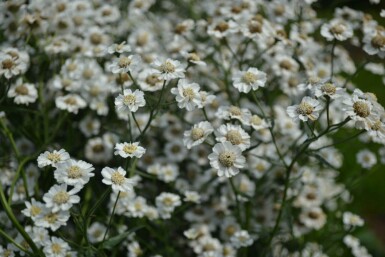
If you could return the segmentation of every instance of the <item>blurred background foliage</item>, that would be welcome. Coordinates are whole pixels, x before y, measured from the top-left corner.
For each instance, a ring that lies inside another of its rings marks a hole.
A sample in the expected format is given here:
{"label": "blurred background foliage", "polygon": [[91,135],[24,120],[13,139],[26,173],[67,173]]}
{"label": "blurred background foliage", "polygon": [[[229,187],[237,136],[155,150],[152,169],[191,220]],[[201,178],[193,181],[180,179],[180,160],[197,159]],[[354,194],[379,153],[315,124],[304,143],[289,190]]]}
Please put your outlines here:
{"label": "blurred background foliage", "polygon": [[[352,203],[350,209],[364,217],[366,224],[365,228],[360,230],[357,235],[367,247],[372,255],[380,257],[385,256],[385,166],[378,163],[371,171],[363,170],[356,160],[356,153],[362,149],[362,143],[358,144],[358,139],[354,139],[346,144],[342,144],[338,146],[344,155],[344,164],[341,170],[340,180],[344,181],[354,198]],[[331,18],[335,9],[346,6],[353,9],[362,11],[370,15],[385,27],[385,18],[380,17],[379,12],[385,8],[385,1],[381,0],[379,4],[370,4],[369,0],[321,0],[314,4],[314,7],[320,17]],[[385,106],[385,85],[380,75],[375,75],[363,68],[353,80],[354,85],[365,92],[372,92],[377,96],[378,102]],[[346,48],[356,63],[357,67],[362,63],[368,61],[368,58],[372,62],[385,64],[385,60],[371,58],[360,49],[346,44]],[[368,144],[368,149],[377,152],[381,145]],[[336,139],[343,139],[349,137],[343,131],[336,135]]]}

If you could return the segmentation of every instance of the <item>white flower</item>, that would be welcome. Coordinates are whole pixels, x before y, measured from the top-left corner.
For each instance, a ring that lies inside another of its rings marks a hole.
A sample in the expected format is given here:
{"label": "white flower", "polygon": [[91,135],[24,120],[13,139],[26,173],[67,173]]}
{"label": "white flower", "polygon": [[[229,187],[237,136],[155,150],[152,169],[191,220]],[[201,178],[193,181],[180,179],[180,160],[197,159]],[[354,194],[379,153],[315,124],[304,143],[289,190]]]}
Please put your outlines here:
{"label": "white flower", "polygon": [[360,151],[356,154],[357,161],[363,168],[368,169],[372,168],[377,162],[377,159],[375,154],[367,149],[364,149]]}
{"label": "white flower", "polygon": [[318,230],[322,228],[326,223],[326,216],[322,209],[318,207],[314,207],[310,208],[307,208],[303,209],[299,217],[300,220],[306,227]]}
{"label": "white flower", "polygon": [[328,23],[323,24],[321,28],[321,35],[327,39],[329,41],[331,41],[335,39],[341,41],[343,41],[353,36],[353,31],[350,25],[347,23],[341,20],[337,19],[333,19]]}
{"label": "white flower", "polygon": [[26,61],[28,60],[22,60],[25,58],[20,58],[20,56],[12,56],[9,54],[5,54],[7,53],[0,52],[0,76],[4,75],[5,78],[8,79],[25,72],[27,68],[27,64]]}
{"label": "white flower", "polygon": [[199,203],[200,203],[200,198],[201,198],[199,194],[200,193],[198,193],[194,191],[185,191],[184,194],[185,196],[184,201],[188,202]]}
{"label": "white flower", "polygon": [[180,64],[180,62],[176,60],[168,59],[166,61],[162,62],[160,60],[156,59],[152,64],[154,68],[153,72],[156,74],[159,74],[159,78],[163,79],[164,80],[169,80],[177,78],[184,78],[185,76],[185,71],[184,67]]}
{"label": "white flower", "polygon": [[176,100],[178,103],[178,107],[181,108],[186,108],[188,112],[193,110],[201,104],[201,95],[199,94],[200,86],[196,83],[188,83],[188,81],[183,79],[179,81],[177,88],[172,88],[171,91],[172,94],[176,95]]}
{"label": "white flower", "polygon": [[37,217],[41,216],[43,212],[44,206],[44,204],[35,200],[34,198],[31,198],[31,202],[25,201],[26,209],[25,209],[21,211],[25,216],[29,217],[33,220],[35,221]]}
{"label": "white flower", "polygon": [[343,223],[349,227],[352,226],[363,226],[364,224],[364,220],[359,216],[350,212],[344,212],[343,215]]}
{"label": "white flower", "polygon": [[359,247],[360,246],[360,242],[359,239],[356,238],[350,235],[346,235],[343,239],[344,244],[349,247],[354,249],[355,248]]}
{"label": "white flower", "polygon": [[220,142],[224,142],[228,141],[229,142],[233,145],[237,146],[243,151],[250,147],[250,136],[243,130],[241,126],[237,125],[229,124],[222,124],[217,130],[217,135],[216,140]]}
{"label": "white flower", "polygon": [[77,114],[79,110],[85,108],[87,104],[83,98],[76,94],[67,94],[69,95],[61,96],[60,96],[55,99],[55,103],[57,107],[58,108],[62,110],[66,110],[69,112]]}
{"label": "white flower", "polygon": [[141,107],[145,106],[146,102],[144,98],[144,94],[141,90],[136,90],[133,92],[129,89],[125,89],[122,96],[122,94],[119,94],[119,96],[115,98],[115,106],[117,111],[125,114],[129,114],[131,112],[135,112],[137,111],[139,107]]}
{"label": "white flower", "polygon": [[246,71],[240,71],[236,72],[233,78],[233,83],[234,87],[238,89],[238,91],[245,93],[248,93],[251,89],[256,90],[260,87],[264,87],[266,82],[266,75],[264,72],[260,71],[256,68],[251,67]]}
{"label": "white flower", "polygon": [[367,131],[370,127],[371,123],[375,118],[375,114],[373,112],[373,105],[370,101],[360,98],[357,94],[353,94],[353,96],[352,97],[348,97],[343,100],[343,104],[347,105],[343,109],[349,117],[356,122],[355,124],[356,128],[360,128],[361,129],[365,128]]}
{"label": "white flower", "polygon": [[365,52],[369,54],[370,55],[376,55],[376,53],[379,57],[384,58],[385,56],[385,31],[375,30],[374,31],[370,31],[367,35],[366,33],[363,40],[364,44],[363,48]]}
{"label": "white flower", "polygon": [[109,185],[112,185],[112,189],[115,191],[127,192],[131,192],[133,189],[133,185],[136,183],[132,180],[134,179],[125,178],[126,172],[124,169],[120,167],[116,169],[108,168],[110,167],[106,167],[102,169],[101,173],[103,177],[102,183]]}
{"label": "white flower", "polygon": [[172,193],[163,192],[158,196],[156,197],[155,202],[161,216],[165,219],[170,218],[172,213],[176,207],[181,205],[181,201],[180,196]]}
{"label": "white flower", "polygon": [[238,120],[242,122],[242,124],[248,125],[251,117],[251,113],[248,109],[244,108],[240,108],[236,106],[230,105],[232,106],[220,106],[217,112],[216,111],[216,116],[221,119],[229,120],[234,119]]}
{"label": "white flower", "polygon": [[101,242],[103,239],[104,234],[106,230],[106,228],[103,224],[98,222],[94,222],[88,227],[87,232],[88,238],[91,243],[94,243]]}
{"label": "white flower", "polygon": [[69,191],[67,191],[67,186],[66,184],[62,184],[60,185],[55,185],[51,187],[49,191],[45,194],[44,193],[43,199],[45,202],[47,207],[52,209],[53,212],[57,212],[57,211],[61,210],[65,211],[70,209],[73,205],[80,202],[80,197],[76,195],[80,190],[81,189],[76,187]]}
{"label": "white flower", "polygon": [[141,59],[140,56],[136,55],[131,55],[127,56],[123,55],[120,55],[118,59],[113,62],[109,67],[112,73],[116,74],[119,73],[125,73],[132,72],[138,69],[139,64],[141,63]]}
{"label": "white flower", "polygon": [[57,165],[57,169],[54,172],[54,176],[58,183],[65,183],[65,184],[81,188],[82,187],[89,182],[90,178],[95,174],[91,172],[95,169],[92,164],[85,162],[81,160],[77,161],[71,159]]}
{"label": "white flower", "polygon": [[191,148],[200,144],[204,142],[208,135],[212,133],[214,130],[210,122],[206,121],[203,121],[199,123],[194,125],[191,130],[190,130],[184,132],[184,137],[183,141],[187,148],[187,149],[191,149]]}
{"label": "white flower", "polygon": [[139,146],[139,142],[129,143],[125,143],[117,143],[115,146],[115,150],[117,150],[113,153],[116,155],[119,155],[124,158],[130,157],[134,157],[141,158],[142,156],[145,152],[146,151],[143,147]]}
{"label": "white flower", "polygon": [[70,155],[63,149],[58,150],[60,151],[55,150],[52,152],[47,151],[39,155],[39,156],[37,159],[38,167],[41,168],[42,168],[49,165],[53,167],[57,167],[58,164],[70,159]]}
{"label": "white flower", "polygon": [[263,119],[257,115],[252,115],[250,118],[249,123],[252,128],[256,130],[256,131],[265,129],[269,127],[269,124]]}
{"label": "white flower", "polygon": [[51,208],[44,207],[42,214],[42,215],[37,217],[35,221],[35,225],[40,227],[49,228],[53,231],[56,231],[59,227],[64,226],[66,225],[68,220],[70,217],[69,211],[63,211],[53,212]]}
{"label": "white flower", "polygon": [[328,83],[321,83],[316,85],[314,89],[314,95],[318,98],[322,96],[326,96],[331,98],[329,99],[335,99],[340,97],[343,96],[344,88],[335,85],[335,84],[327,82]]}
{"label": "white flower", "polygon": [[115,43],[111,45],[107,48],[107,52],[110,54],[119,53],[129,52],[131,51],[131,47],[125,43],[127,42],[125,41],[121,42],[123,43],[117,44]]}
{"label": "white flower", "polygon": [[314,99],[307,96],[305,97],[304,97],[299,105],[296,105],[287,107],[287,114],[295,121],[301,120],[304,121],[308,121],[309,119],[313,121],[319,118],[319,111],[323,109],[323,107],[320,103],[320,102]]}
{"label": "white flower", "polygon": [[241,153],[241,149],[237,146],[232,145],[231,143],[226,141],[226,142],[216,144],[213,148],[213,152],[207,157],[209,158],[211,167],[217,170],[218,176],[222,176],[231,177],[239,173],[239,169],[243,168],[246,162],[245,158]]}
{"label": "white flower", "polygon": [[66,242],[60,238],[59,238],[52,236],[50,241],[46,242],[46,243],[43,249],[45,256],[50,257],[65,257],[67,253],[70,249],[70,247],[67,242]]}
{"label": "white flower", "polygon": [[246,230],[242,230],[234,233],[234,235],[230,238],[232,244],[235,248],[246,247],[247,247],[253,244],[254,240],[253,239]]}
{"label": "white flower", "polygon": [[38,93],[34,85],[29,83],[23,83],[22,79],[20,77],[10,88],[7,95],[10,98],[14,98],[14,102],[17,104],[22,104],[29,105],[29,103],[34,103],[38,97]]}

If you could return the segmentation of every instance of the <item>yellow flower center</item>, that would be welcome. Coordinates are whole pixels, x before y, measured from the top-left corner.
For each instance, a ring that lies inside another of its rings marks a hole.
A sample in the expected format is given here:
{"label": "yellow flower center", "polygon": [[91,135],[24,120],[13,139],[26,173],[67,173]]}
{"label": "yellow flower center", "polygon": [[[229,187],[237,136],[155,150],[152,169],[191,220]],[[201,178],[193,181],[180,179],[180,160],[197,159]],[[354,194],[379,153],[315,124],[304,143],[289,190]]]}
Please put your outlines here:
{"label": "yellow flower center", "polygon": [[385,46],[385,36],[381,35],[377,35],[372,38],[371,43],[374,48],[381,48]]}
{"label": "yellow flower center", "polygon": [[346,28],[343,24],[339,23],[340,24],[337,24],[331,27],[329,30],[332,34],[339,35],[343,33],[346,29]]}
{"label": "yellow flower center", "polygon": [[63,248],[59,245],[61,244],[55,243],[53,243],[51,247],[52,251],[54,254],[58,254],[61,253],[62,249]]}
{"label": "yellow flower center", "polygon": [[234,116],[241,116],[242,113],[241,112],[240,108],[235,106],[231,106],[229,109],[230,114]]}
{"label": "yellow flower center", "polygon": [[226,140],[231,142],[234,145],[238,145],[242,143],[243,142],[242,137],[239,131],[235,130],[231,130],[227,133],[226,138]]}
{"label": "yellow flower center", "polygon": [[221,164],[226,167],[230,167],[233,166],[235,161],[236,157],[235,153],[230,151],[226,151],[221,153],[220,152],[218,160]]}
{"label": "yellow flower center", "polygon": [[194,99],[195,95],[195,93],[193,89],[191,88],[187,88],[183,90],[183,96],[187,98],[190,102],[191,101]]}
{"label": "yellow flower center", "polygon": [[314,107],[308,103],[307,102],[303,102],[299,104],[296,110],[297,113],[301,115],[305,115],[304,116],[312,114],[312,113],[314,109]]}
{"label": "yellow flower center", "polygon": [[11,69],[14,65],[14,63],[12,59],[6,59],[2,61],[2,65],[4,69]]}
{"label": "yellow flower center", "polygon": [[129,58],[124,56],[122,58],[121,56],[118,62],[119,67],[122,68],[128,67],[131,63],[133,61]]}
{"label": "yellow flower center", "polygon": [[113,172],[111,176],[111,180],[114,184],[118,185],[122,185],[125,179],[125,177],[117,171]]}
{"label": "yellow flower center", "polygon": [[75,97],[68,97],[64,102],[69,105],[76,105],[77,103],[77,101]]}
{"label": "yellow flower center", "polygon": [[245,72],[242,78],[242,81],[247,84],[251,84],[256,82],[257,78],[257,76],[253,73],[248,71],[246,72]]}
{"label": "yellow flower center", "polygon": [[160,66],[160,70],[164,73],[171,73],[175,72],[176,68],[170,61],[167,61]]}
{"label": "yellow flower center", "polygon": [[15,92],[19,95],[28,95],[29,91],[27,87],[26,86],[22,84],[23,85],[20,85],[15,88]]}
{"label": "yellow flower center", "polygon": [[336,86],[331,83],[327,83],[321,86],[321,90],[325,93],[329,95],[334,95],[336,92]]}
{"label": "yellow flower center", "polygon": [[47,159],[55,163],[59,162],[61,159],[59,154],[55,153],[50,153],[47,155]]}
{"label": "yellow flower center", "polygon": [[130,145],[126,145],[123,147],[123,151],[128,154],[132,154],[133,153],[137,150],[137,146],[136,146],[132,144],[128,144]]}
{"label": "yellow flower center", "polygon": [[44,218],[44,220],[48,222],[50,224],[52,224],[56,222],[58,218],[56,213],[51,213],[47,214]]}
{"label": "yellow flower center", "polygon": [[363,118],[365,118],[369,116],[370,114],[370,109],[368,105],[368,104],[363,101],[358,101],[353,104],[353,106],[354,112],[359,116]]}
{"label": "yellow flower center", "polygon": [[30,213],[32,214],[30,215],[34,217],[40,214],[42,210],[42,209],[37,206],[32,205],[31,208]]}
{"label": "yellow flower center", "polygon": [[259,116],[255,115],[254,114],[251,118],[251,120],[250,120],[252,124],[257,126],[262,124],[262,120]]}
{"label": "yellow flower center", "polygon": [[128,106],[129,105],[134,105],[136,101],[136,96],[132,94],[128,94],[130,95],[125,95],[123,101],[124,104]]}
{"label": "yellow flower center", "polygon": [[72,179],[76,179],[81,177],[82,175],[82,173],[80,167],[79,167],[75,165],[73,166],[72,166],[68,169],[67,174],[68,172],[68,177]]}
{"label": "yellow flower center", "polygon": [[62,191],[58,192],[55,196],[54,194],[53,201],[57,204],[62,204],[67,203],[70,197],[68,193],[64,191]]}
{"label": "yellow flower center", "polygon": [[201,128],[193,128],[191,132],[191,138],[195,141],[201,139],[204,135],[204,130]]}

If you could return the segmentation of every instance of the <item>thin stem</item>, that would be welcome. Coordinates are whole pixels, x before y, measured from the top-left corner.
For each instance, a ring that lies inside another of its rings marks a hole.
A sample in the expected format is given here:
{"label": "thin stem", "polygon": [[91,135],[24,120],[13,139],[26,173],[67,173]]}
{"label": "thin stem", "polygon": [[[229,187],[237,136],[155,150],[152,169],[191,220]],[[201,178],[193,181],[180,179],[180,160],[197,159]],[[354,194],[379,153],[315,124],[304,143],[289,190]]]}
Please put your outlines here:
{"label": "thin stem", "polygon": [[330,147],[343,143],[344,143],[359,136],[360,135],[366,132],[366,130],[362,130],[362,131],[342,140],[334,143],[332,144],[327,145],[313,150],[313,151],[317,151]]}
{"label": "thin stem", "polygon": [[113,216],[114,215],[118,200],[119,200],[120,194],[121,192],[119,191],[114,204],[112,212],[110,216],[107,228],[104,234],[103,239],[101,244],[102,246],[104,242],[107,234],[108,234],[109,229],[110,229]]}
{"label": "thin stem", "polygon": [[236,205],[236,210],[238,221],[241,225],[242,224],[240,212],[240,204],[238,196],[238,193],[233,182],[232,178],[229,178],[229,181],[233,192],[235,197]]}
{"label": "thin stem", "polygon": [[23,227],[20,224],[13,213],[12,209],[11,209],[6,200],[1,182],[0,184],[0,201],[8,217],[11,221],[12,223],[22,236],[37,256],[43,256],[40,250],[39,249],[30,237],[25,231]]}
{"label": "thin stem", "polygon": [[131,113],[134,121],[141,135],[142,131],[138,122],[136,118],[134,113],[133,112]]}
{"label": "thin stem", "polygon": [[24,252],[32,256],[32,255],[33,254],[28,251],[22,246],[16,242],[6,233],[1,229],[0,230],[0,235],[1,235],[8,241],[14,245],[19,249]]}

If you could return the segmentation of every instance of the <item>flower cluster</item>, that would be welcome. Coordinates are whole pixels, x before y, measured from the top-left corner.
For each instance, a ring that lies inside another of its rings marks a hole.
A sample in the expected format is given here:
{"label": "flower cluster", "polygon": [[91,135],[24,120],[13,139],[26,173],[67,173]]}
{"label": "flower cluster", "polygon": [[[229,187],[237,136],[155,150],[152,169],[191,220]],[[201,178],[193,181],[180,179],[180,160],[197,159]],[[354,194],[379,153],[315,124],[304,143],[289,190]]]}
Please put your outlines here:
{"label": "flower cluster", "polygon": [[[330,19],[319,18],[317,0],[253,1],[249,0],[203,1],[139,0],[126,1],[110,0],[40,1],[11,0],[0,3],[0,151],[4,154],[0,161],[0,243],[0,256],[119,256],[140,257],[182,256],[213,257],[257,256],[371,256],[354,232],[366,223],[360,216],[349,212],[349,205],[355,192],[350,182],[385,164],[385,110],[379,98],[354,79],[364,72],[380,76],[385,84],[385,28],[367,13],[346,7],[334,9]],[[354,142],[349,153],[342,146],[347,142]],[[349,48],[361,52],[353,55]]]}

